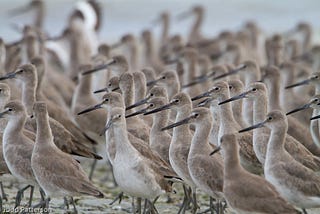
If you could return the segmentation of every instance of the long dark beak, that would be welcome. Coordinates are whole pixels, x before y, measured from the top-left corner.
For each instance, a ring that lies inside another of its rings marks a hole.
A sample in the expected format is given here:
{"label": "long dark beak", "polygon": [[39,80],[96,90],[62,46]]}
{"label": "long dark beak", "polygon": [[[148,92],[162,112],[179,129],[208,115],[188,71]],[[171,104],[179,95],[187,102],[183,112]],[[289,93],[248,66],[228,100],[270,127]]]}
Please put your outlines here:
{"label": "long dark beak", "polygon": [[219,145],[217,148],[212,151],[209,155],[211,156],[215,154],[221,150],[221,148]]}
{"label": "long dark beak", "polygon": [[290,85],[285,87],[285,89],[288,89],[303,85],[305,85],[310,84],[308,83],[312,80],[308,79],[305,79],[307,80],[304,80],[300,82]]}
{"label": "long dark beak", "polygon": [[77,114],[78,115],[84,114],[98,109],[102,108],[102,103],[101,103],[99,104],[98,104],[94,106],[88,108],[82,111]]}
{"label": "long dark beak", "polygon": [[306,104],[300,107],[286,113],[286,115],[289,115],[294,113],[297,112],[307,109],[310,107],[311,103],[307,103],[309,104]]}
{"label": "long dark beak", "polygon": [[106,125],[100,134],[101,137],[104,133],[105,134],[106,131],[112,126],[113,122],[113,118],[109,119]]}
{"label": "long dark beak", "polygon": [[2,77],[0,77],[0,80],[3,80],[15,78],[16,74],[16,72],[13,72],[9,73],[6,75]]}
{"label": "long dark beak", "polygon": [[162,128],[161,131],[163,131],[171,129],[175,127],[180,126],[186,124],[188,124],[190,120],[190,119],[194,118],[191,116],[189,117],[188,117],[180,121],[167,126]]}
{"label": "long dark beak", "polygon": [[5,110],[1,112],[0,113],[0,118],[4,118],[2,117],[8,112],[9,112],[8,108],[7,110]]}
{"label": "long dark beak", "polygon": [[212,98],[207,98],[203,100],[197,104],[197,107],[201,107],[205,106],[213,100]]}
{"label": "long dark beak", "polygon": [[177,21],[181,21],[189,17],[192,13],[191,11],[187,11],[183,12],[178,15],[177,15],[176,19]]}
{"label": "long dark beak", "polygon": [[147,111],[148,107],[145,108],[131,114],[125,116],[125,118],[128,118],[142,114],[143,114]]}
{"label": "long dark beak", "polygon": [[161,78],[157,79],[147,82],[147,86],[149,87],[155,85],[160,79]]}
{"label": "long dark beak", "polygon": [[210,97],[210,91],[209,93],[208,91],[204,93],[196,96],[190,99],[193,101],[206,97]]}
{"label": "long dark beak", "polygon": [[318,116],[311,117],[310,120],[315,120],[320,118],[320,115],[316,115]]}
{"label": "long dark beak", "polygon": [[214,72],[213,74],[207,75],[203,75],[196,77],[194,81],[191,81],[191,82],[187,84],[182,86],[182,88],[186,88],[202,83],[208,81],[208,79],[214,75]]}
{"label": "long dark beak", "polygon": [[144,114],[144,115],[148,115],[159,112],[165,110],[170,109],[170,108],[173,104],[174,103],[169,103],[153,110],[149,111],[145,113]]}
{"label": "long dark beak", "polygon": [[217,80],[228,76],[236,74],[243,69],[246,68],[246,65],[244,65],[240,66],[240,67],[230,71],[224,74],[222,74],[213,78],[213,80]]}
{"label": "long dark beak", "polygon": [[146,103],[147,103],[147,102],[150,98],[150,96],[147,96],[147,97],[131,105],[126,108],[126,110],[129,110],[133,108],[137,107]]}
{"label": "long dark beak", "polygon": [[230,102],[245,98],[246,98],[246,95],[250,92],[245,92],[243,93],[230,98],[219,103],[218,105],[220,105]]}
{"label": "long dark beak", "polygon": [[255,129],[263,127],[266,122],[267,121],[263,121],[263,122],[257,124],[241,130],[240,129],[239,133],[245,132]]}
{"label": "long dark beak", "polygon": [[97,93],[108,92],[108,87],[105,87],[105,88],[97,90],[92,93],[96,93],[95,94]]}
{"label": "long dark beak", "polygon": [[108,63],[96,66],[96,67],[86,71],[82,72],[82,75],[86,75],[96,72],[100,70],[105,69],[116,61],[112,60],[108,62]]}

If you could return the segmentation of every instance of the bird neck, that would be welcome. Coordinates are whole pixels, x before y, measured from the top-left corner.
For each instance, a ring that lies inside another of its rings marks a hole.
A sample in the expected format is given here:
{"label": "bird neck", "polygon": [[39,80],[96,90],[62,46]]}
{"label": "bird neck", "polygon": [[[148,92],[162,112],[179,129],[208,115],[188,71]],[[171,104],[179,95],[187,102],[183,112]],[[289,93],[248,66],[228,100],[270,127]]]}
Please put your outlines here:
{"label": "bird neck", "polygon": [[163,20],[162,30],[161,37],[162,44],[166,44],[168,40],[169,30],[169,19],[166,18],[164,19]]}
{"label": "bird neck", "polygon": [[[135,88],[133,84],[131,84],[123,90],[121,90],[124,98],[124,102],[126,107],[131,105],[134,104],[134,94]],[[131,109],[126,111],[127,114],[130,114],[134,112],[134,109]]]}
{"label": "bird neck", "polygon": [[[219,106],[220,124],[220,129],[222,134],[219,135],[221,136],[226,133],[233,132],[232,130],[236,128],[240,128],[239,125],[234,118],[231,106],[231,103],[226,103],[224,104]],[[226,96],[223,100],[229,99],[230,96]],[[235,129],[234,131],[236,131]]]}
{"label": "bird neck", "polygon": [[202,13],[198,13],[195,20],[194,24],[192,25],[189,38],[192,40],[197,37],[201,34],[200,31],[201,25],[203,21],[203,15]]}
{"label": "bird neck", "polygon": [[91,86],[92,80],[91,82],[92,76],[93,75],[83,75],[80,79],[80,81],[78,87],[79,95],[90,96],[92,91]]}
{"label": "bird neck", "polygon": [[243,100],[241,99],[238,100],[231,103],[233,115],[235,119],[241,126],[245,124],[243,120],[242,113],[242,108]]}
{"label": "bird neck", "polygon": [[[236,142],[235,146],[233,146],[229,145],[227,151],[223,151],[224,167],[224,177],[227,178],[234,179],[235,175],[241,168],[239,154],[239,148]],[[224,142],[227,143],[229,142]]]}
{"label": "bird neck", "polygon": [[[191,136],[192,137],[190,130],[190,126],[189,124],[185,124],[174,128],[173,131],[172,137],[172,141],[176,141],[180,138],[189,137]],[[177,112],[176,117],[175,123],[182,120],[190,115],[192,107],[191,104],[189,105],[190,104],[182,106]],[[181,134],[182,133],[184,134]],[[191,138],[190,139],[191,141]]]}
{"label": "bird neck", "polygon": [[255,100],[254,99],[253,106],[253,120],[254,124],[256,124],[264,120],[267,113],[268,98],[266,94],[264,94],[260,96]]}
{"label": "bird neck", "polygon": [[15,136],[20,133],[21,133],[24,127],[26,120],[26,115],[21,115],[23,116],[16,117],[8,120],[7,126],[6,127],[4,131],[4,135],[3,138],[6,139],[10,136]]}
{"label": "bird neck", "polygon": [[268,95],[269,100],[268,105],[268,111],[275,110],[282,110],[280,106],[279,97],[280,87],[279,80],[271,80],[266,82],[269,94]]}
{"label": "bird neck", "polygon": [[166,126],[168,125],[170,110],[165,110],[160,112],[159,112],[153,115],[153,123],[151,131],[160,131],[161,133],[161,129]]}
{"label": "bird neck", "polygon": [[50,126],[49,121],[49,117],[47,113],[48,112],[38,112],[37,114],[36,121],[37,127],[36,142],[37,142],[41,144],[50,144],[54,145],[53,140],[52,132]]}
{"label": "bird neck", "polygon": [[195,131],[191,142],[190,153],[194,153],[201,152],[201,153],[204,151],[208,152],[209,147],[209,136],[212,129],[212,121],[208,120],[202,121],[201,124],[196,124]]}
{"label": "bird neck", "polygon": [[135,71],[138,67],[138,56],[139,58],[138,52],[138,48],[136,42],[132,42],[134,43],[129,46],[130,56],[130,67],[132,71]]}
{"label": "bird neck", "polygon": [[28,115],[32,115],[33,110],[33,106],[36,100],[36,91],[37,81],[31,81],[31,80],[28,82],[24,82],[22,85],[22,102],[26,108],[27,109],[27,113]]}
{"label": "bird neck", "polygon": [[151,62],[153,58],[154,59],[156,57],[154,48],[154,44],[152,38],[148,38],[150,39],[146,39],[145,42],[145,57],[147,62]]}
{"label": "bird neck", "polygon": [[280,127],[280,125],[271,129],[270,136],[268,143],[266,157],[268,158],[280,153],[281,154],[284,150],[284,144],[286,135],[288,128],[288,126],[284,124],[282,125]]}
{"label": "bird neck", "polygon": [[146,86],[146,82],[142,80],[136,80],[134,81],[135,85],[135,100],[136,102],[141,100],[145,98],[147,90]]}
{"label": "bird neck", "polygon": [[186,84],[192,81],[193,79],[194,81],[195,76],[197,76],[199,72],[198,73],[198,68],[197,59],[195,57],[191,57],[187,62],[185,65],[186,65],[184,69],[184,71],[187,71],[184,74],[184,83]]}
{"label": "bird neck", "polygon": [[45,7],[44,9],[43,5],[42,5],[36,8],[36,14],[34,22],[34,24],[38,29],[42,29],[44,17],[45,15]]}

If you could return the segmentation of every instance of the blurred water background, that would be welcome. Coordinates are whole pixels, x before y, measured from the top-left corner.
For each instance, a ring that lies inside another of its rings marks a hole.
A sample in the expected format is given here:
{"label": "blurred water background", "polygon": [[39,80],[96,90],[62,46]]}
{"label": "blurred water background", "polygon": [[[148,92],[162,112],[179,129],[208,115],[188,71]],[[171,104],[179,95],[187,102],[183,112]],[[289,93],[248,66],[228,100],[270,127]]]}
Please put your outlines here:
{"label": "blurred water background", "polygon": [[[225,29],[237,30],[246,20],[255,20],[267,34],[282,31],[292,28],[298,21],[306,21],[312,24],[314,28],[315,42],[319,43],[320,39],[320,0],[272,0],[268,1],[262,0],[97,0],[103,8],[104,14],[103,27],[100,33],[100,38],[105,41],[112,42],[125,33],[131,32],[137,35],[144,29],[151,27],[150,21],[155,18],[161,12],[165,10],[170,11],[173,17],[181,12],[186,10],[194,5],[199,4],[204,5],[207,10],[204,24],[202,29],[205,35],[212,36]],[[14,23],[22,26],[32,21],[31,12],[15,17],[8,17],[8,11],[20,5],[28,4],[29,0],[0,0],[0,36],[9,42],[21,37],[10,25]],[[45,21],[45,30],[52,35],[58,35],[66,25],[66,21],[68,16],[74,7],[76,0],[45,0],[47,7],[47,15]],[[182,22],[172,21],[170,34],[179,33],[185,34],[190,27],[191,18]],[[154,32],[159,32],[159,28],[154,28]]]}

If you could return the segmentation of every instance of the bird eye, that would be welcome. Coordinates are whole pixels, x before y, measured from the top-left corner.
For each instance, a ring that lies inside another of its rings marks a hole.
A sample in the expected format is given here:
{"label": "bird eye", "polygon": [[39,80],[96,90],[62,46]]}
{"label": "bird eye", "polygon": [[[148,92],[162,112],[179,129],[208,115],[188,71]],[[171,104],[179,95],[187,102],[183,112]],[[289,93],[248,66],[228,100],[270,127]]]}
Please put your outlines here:
{"label": "bird eye", "polygon": [[232,89],[234,87],[230,85],[229,84],[229,89]]}
{"label": "bird eye", "polygon": [[152,93],[149,95],[152,97],[155,95]]}
{"label": "bird eye", "polygon": [[[316,98],[315,97],[314,102],[318,102],[319,100],[320,99]],[[1,91],[1,90],[0,89],[0,91]]]}
{"label": "bird eye", "polygon": [[105,98],[104,101],[107,102],[110,100],[107,98]]}
{"label": "bird eye", "polygon": [[196,113],[194,115],[195,118],[199,117],[199,115],[200,114]]}
{"label": "bird eye", "polygon": [[149,107],[154,107],[154,104],[152,103],[150,103]]}
{"label": "bird eye", "polygon": [[316,79],[318,79],[319,78],[317,74],[316,76],[313,77]]}
{"label": "bird eye", "polygon": [[268,121],[271,121],[273,119],[270,115],[268,118]]}
{"label": "bird eye", "polygon": [[121,115],[119,113],[118,118],[121,118]]}
{"label": "bird eye", "polygon": [[163,76],[162,79],[166,79],[166,76]]}
{"label": "bird eye", "polygon": [[179,99],[175,99],[174,101],[175,103],[179,103],[181,101]]}
{"label": "bird eye", "polygon": [[217,91],[221,89],[219,87],[215,87],[215,88],[213,89]]}
{"label": "bird eye", "polygon": [[21,69],[17,71],[17,73],[21,73],[25,70]]}
{"label": "bird eye", "polygon": [[107,85],[110,87],[113,85],[110,83]]}
{"label": "bird eye", "polygon": [[258,90],[255,88],[252,89],[253,93],[254,92]]}
{"label": "bird eye", "polygon": [[10,108],[9,107],[8,111],[12,111],[14,109]]}

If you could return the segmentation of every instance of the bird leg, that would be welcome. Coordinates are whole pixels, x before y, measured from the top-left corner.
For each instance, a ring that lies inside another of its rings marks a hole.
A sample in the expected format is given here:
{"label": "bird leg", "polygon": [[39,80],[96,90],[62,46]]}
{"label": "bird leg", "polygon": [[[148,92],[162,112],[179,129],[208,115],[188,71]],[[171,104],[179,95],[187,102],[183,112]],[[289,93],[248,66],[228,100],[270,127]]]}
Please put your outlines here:
{"label": "bird leg", "polygon": [[149,212],[151,214],[159,214],[154,204],[159,197],[157,197],[153,202],[149,201],[148,201],[150,209]]}
{"label": "bird leg", "polygon": [[30,208],[32,204],[33,195],[34,191],[34,186],[29,187],[31,188],[30,191],[29,204],[28,204]]}
{"label": "bird leg", "polygon": [[184,214],[190,201],[188,189],[187,189],[186,185],[183,184],[184,196],[183,201],[179,209],[178,214]]}
{"label": "bird leg", "polygon": [[0,182],[1,193],[2,197],[3,200],[8,201],[7,194],[5,194],[3,184],[4,183]]}
{"label": "bird leg", "polygon": [[191,198],[193,206],[192,208],[192,212],[191,210],[192,214],[195,214],[198,208],[199,209],[200,208],[197,202],[196,190],[194,189],[193,191],[191,188],[192,194],[192,200]]}
{"label": "bird leg", "polygon": [[33,186],[29,185],[27,185],[27,186],[19,190],[18,191],[16,196],[15,207],[15,208],[19,206],[21,202],[23,195],[24,191]]}
{"label": "bird leg", "polygon": [[94,172],[95,169],[97,164],[97,160],[95,159],[94,159],[90,169],[89,178],[90,181],[92,181],[92,179]]}
{"label": "bird leg", "polygon": [[132,197],[132,213],[136,214],[134,213],[136,213],[135,204],[135,197]]}
{"label": "bird leg", "polygon": [[302,210],[303,214],[308,214],[306,210],[306,209],[303,208]]}
{"label": "bird leg", "polygon": [[123,198],[124,193],[122,192],[120,193],[119,193],[113,201],[109,203],[109,205],[113,205],[115,202],[119,200],[119,204],[120,204]]}
{"label": "bird leg", "polygon": [[72,196],[71,197],[71,203],[73,206],[74,210],[74,214],[77,214],[78,212],[76,207],[75,202]]}
{"label": "bird leg", "polygon": [[69,203],[67,197],[62,198],[64,199],[64,203],[62,208],[65,209],[66,207],[66,210],[69,210]]}
{"label": "bird leg", "polygon": [[139,196],[137,199],[137,213],[140,214],[141,214],[141,206],[142,200]]}

